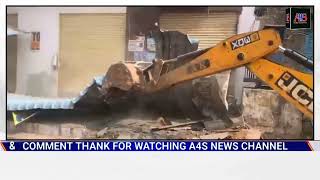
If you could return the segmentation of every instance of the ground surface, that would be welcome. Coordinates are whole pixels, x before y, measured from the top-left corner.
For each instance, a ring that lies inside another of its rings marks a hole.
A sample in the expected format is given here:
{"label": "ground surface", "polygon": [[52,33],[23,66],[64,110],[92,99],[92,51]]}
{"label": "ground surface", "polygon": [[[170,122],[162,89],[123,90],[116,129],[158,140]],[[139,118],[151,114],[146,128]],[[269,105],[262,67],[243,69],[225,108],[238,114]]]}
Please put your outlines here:
{"label": "ground surface", "polygon": [[50,113],[38,116],[18,126],[14,126],[12,122],[8,120],[8,138],[11,139],[259,139],[262,131],[242,126],[242,123],[235,125],[231,128],[214,131],[206,131],[201,125],[171,128],[169,129],[157,131],[152,131],[152,128],[159,127],[161,128],[170,124],[175,125],[188,122],[193,122],[189,119],[168,117],[163,117],[156,114],[135,111],[124,113],[119,114],[115,113],[107,114],[84,114],[64,112],[57,115],[57,113]]}

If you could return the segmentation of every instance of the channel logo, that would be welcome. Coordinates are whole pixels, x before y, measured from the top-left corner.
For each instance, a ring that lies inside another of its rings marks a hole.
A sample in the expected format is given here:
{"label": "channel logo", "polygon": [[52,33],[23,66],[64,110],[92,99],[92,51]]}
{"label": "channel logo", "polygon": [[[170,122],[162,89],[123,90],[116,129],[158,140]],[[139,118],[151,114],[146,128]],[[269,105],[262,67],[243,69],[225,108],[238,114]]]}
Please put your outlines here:
{"label": "channel logo", "polygon": [[294,19],[294,23],[297,24],[304,24],[308,23],[308,18],[307,13],[296,13]]}
{"label": "channel logo", "polygon": [[311,13],[309,8],[290,8],[286,9],[286,27],[292,29],[306,29],[311,28]]}

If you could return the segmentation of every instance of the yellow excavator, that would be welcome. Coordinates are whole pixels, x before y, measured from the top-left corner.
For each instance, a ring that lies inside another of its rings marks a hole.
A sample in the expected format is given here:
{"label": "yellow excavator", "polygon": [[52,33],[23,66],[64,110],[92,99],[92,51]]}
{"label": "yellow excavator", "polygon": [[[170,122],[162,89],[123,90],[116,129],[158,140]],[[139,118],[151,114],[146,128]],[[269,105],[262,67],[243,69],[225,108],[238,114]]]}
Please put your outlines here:
{"label": "yellow excavator", "polygon": [[[112,96],[122,96],[127,93],[135,92],[146,95],[154,93],[171,87],[183,82],[211,75],[242,66],[245,66],[258,77],[308,117],[313,120],[313,62],[304,56],[295,51],[282,47],[281,39],[279,33],[273,29],[265,29],[263,30],[235,35],[221,42],[213,47],[189,53],[170,60],[165,60],[157,59],[149,66],[142,70],[138,68],[133,64],[127,63],[118,63],[111,66],[108,71],[102,86],[102,91],[106,100]],[[286,56],[309,69],[312,73],[304,72],[279,64],[269,59],[270,55],[280,51]]]}

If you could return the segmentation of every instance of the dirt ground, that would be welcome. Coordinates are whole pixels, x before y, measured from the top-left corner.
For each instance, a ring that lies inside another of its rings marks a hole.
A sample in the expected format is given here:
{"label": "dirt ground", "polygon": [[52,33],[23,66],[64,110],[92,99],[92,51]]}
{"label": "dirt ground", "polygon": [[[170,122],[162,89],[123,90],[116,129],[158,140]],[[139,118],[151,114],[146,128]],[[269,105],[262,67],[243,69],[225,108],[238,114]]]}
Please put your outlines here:
{"label": "dirt ground", "polygon": [[58,136],[54,136],[39,134],[33,133],[19,132],[15,132],[17,133],[12,133],[8,134],[7,138],[10,139],[63,139],[66,137]]}
{"label": "dirt ground", "polygon": [[189,119],[178,117],[163,117],[156,113],[149,113],[133,110],[133,111],[122,113],[94,114],[89,113],[55,112],[44,113],[16,127],[8,120],[8,139],[260,139],[262,131],[258,129],[249,128],[240,123],[237,124],[227,129],[212,131],[205,130],[201,124],[171,128],[165,130],[153,131],[152,128],[159,128],[171,125],[176,125],[189,122],[194,122]]}

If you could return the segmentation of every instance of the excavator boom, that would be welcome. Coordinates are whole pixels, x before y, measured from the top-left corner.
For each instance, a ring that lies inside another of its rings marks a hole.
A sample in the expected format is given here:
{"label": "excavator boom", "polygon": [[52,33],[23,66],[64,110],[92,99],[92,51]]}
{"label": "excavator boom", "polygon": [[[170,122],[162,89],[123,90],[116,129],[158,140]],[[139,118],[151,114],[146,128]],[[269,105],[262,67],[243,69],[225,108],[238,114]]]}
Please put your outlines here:
{"label": "excavator boom", "polygon": [[282,97],[292,104],[303,113],[307,116],[311,118],[313,117],[313,74],[305,73],[277,64],[266,59],[262,58],[258,60],[248,64],[247,67],[249,70],[262,80],[273,89],[279,93]]}
{"label": "excavator boom", "polygon": [[145,87],[147,92],[152,92],[167,88],[181,82],[190,80],[210,75],[227,70],[228,70],[247,64],[274,52],[277,51],[281,43],[280,35],[275,31],[271,29],[236,35],[226,40],[221,42],[215,46],[206,50],[201,54],[194,58],[189,58],[189,60],[184,63],[177,65],[176,64],[160,60],[156,60],[154,67],[149,69],[148,73],[144,72],[146,82]]}
{"label": "excavator boom", "polygon": [[[152,93],[168,88],[180,83],[207,76],[242,66],[246,66],[251,71],[288,101],[294,105],[307,116],[312,118],[313,114],[313,75],[305,73],[277,64],[266,59],[267,56],[278,51],[281,46],[281,39],[279,33],[272,29],[267,29],[258,31],[236,35],[221,42],[213,47],[179,56],[175,59],[165,61],[160,59],[154,61],[152,65],[143,70],[134,67],[134,65],[126,64],[116,64],[110,67],[106,77],[108,77],[104,83],[103,88],[107,94],[111,92],[115,89],[123,91],[127,91],[131,90],[138,91],[145,94]],[[284,54],[292,58],[295,58],[310,68],[312,64],[300,54],[286,49],[281,48]]]}

